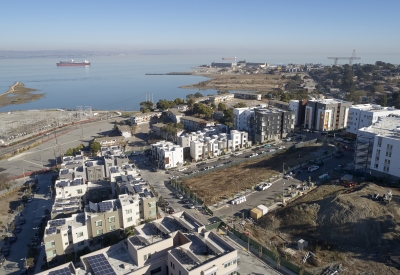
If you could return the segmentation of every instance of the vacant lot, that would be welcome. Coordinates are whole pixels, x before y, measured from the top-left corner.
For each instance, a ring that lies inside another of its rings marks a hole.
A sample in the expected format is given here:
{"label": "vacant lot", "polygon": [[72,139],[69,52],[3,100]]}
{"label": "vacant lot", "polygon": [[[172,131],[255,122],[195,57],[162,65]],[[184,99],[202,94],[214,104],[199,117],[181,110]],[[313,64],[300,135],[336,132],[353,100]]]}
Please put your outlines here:
{"label": "vacant lot", "polygon": [[253,187],[257,184],[270,178],[282,172],[283,164],[285,162],[285,170],[310,160],[314,160],[318,155],[322,155],[325,151],[329,152],[333,150],[331,146],[319,144],[315,144],[302,148],[285,151],[274,156],[247,162],[224,169],[208,173],[204,175],[188,179],[184,181],[184,186],[197,194],[208,205],[215,203],[224,199],[228,199],[234,196],[238,191]]}
{"label": "vacant lot", "polygon": [[280,75],[254,74],[210,74],[208,75],[203,75],[211,79],[209,80],[190,85],[182,86],[179,88],[199,89],[230,90],[234,90],[261,91],[270,91],[275,88],[283,88],[283,87],[287,81],[286,79],[282,79]]}
{"label": "vacant lot", "polygon": [[[285,207],[277,209],[269,213],[259,221],[257,226],[250,225],[243,229],[252,231],[252,236],[268,247],[277,247],[282,257],[287,258],[293,262],[299,263],[307,251],[312,251],[316,256],[309,259],[305,265],[308,270],[315,274],[319,274],[330,266],[341,264],[345,274],[399,274],[398,265],[391,260],[390,256],[400,256],[399,248],[400,242],[398,238],[400,233],[400,191],[392,188],[393,200],[387,204],[373,200],[369,197],[375,193],[384,194],[388,189],[371,183],[366,183],[349,190],[341,186],[335,186],[329,185],[321,186],[296,200]],[[297,241],[301,239],[307,240],[310,245],[303,251],[297,250]]]}

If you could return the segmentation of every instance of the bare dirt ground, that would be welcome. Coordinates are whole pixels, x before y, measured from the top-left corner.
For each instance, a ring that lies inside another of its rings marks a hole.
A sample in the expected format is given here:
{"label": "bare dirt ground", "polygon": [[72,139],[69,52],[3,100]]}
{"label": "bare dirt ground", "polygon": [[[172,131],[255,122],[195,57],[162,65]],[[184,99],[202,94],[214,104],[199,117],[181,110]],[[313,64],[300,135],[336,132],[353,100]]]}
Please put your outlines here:
{"label": "bare dirt ground", "polygon": [[19,204],[19,200],[23,193],[26,187],[20,187],[9,193],[0,197],[0,234],[4,235],[3,234],[5,229],[5,225],[9,222],[10,222],[14,212],[16,211]]}
{"label": "bare dirt ground", "polygon": [[208,75],[203,75],[211,79],[204,81],[200,82],[196,84],[182,86],[179,88],[192,89],[199,89],[230,90],[234,90],[241,91],[239,90],[256,91],[263,92],[270,91],[275,88],[283,88],[287,80],[281,78],[281,75],[277,74],[276,75],[262,74],[210,74]]}
{"label": "bare dirt ground", "polygon": [[41,99],[45,95],[43,94],[33,94],[32,92],[38,91],[37,90],[30,88],[26,88],[23,83],[17,82],[14,85],[10,86],[9,90],[6,92],[2,94],[0,94],[0,108],[10,105],[14,105],[23,104]]}
{"label": "bare dirt ground", "polygon": [[[342,274],[400,274],[400,265],[396,264],[391,256],[400,256],[400,243],[399,239],[400,233],[400,190],[392,188],[393,198],[389,204],[371,200],[370,196],[375,193],[384,194],[388,188],[378,186],[372,183],[364,183],[349,190],[341,186],[325,185],[319,187],[282,208],[277,209],[269,213],[259,221],[257,226],[251,225],[247,226],[242,230],[250,230],[253,237],[269,248],[276,246],[282,257],[299,264],[307,251],[313,252],[316,256],[309,259],[305,265],[306,269],[314,274],[320,274],[330,266],[341,264]],[[301,239],[307,240],[310,245],[303,251],[297,250],[297,241]]]}
{"label": "bare dirt ground", "polygon": [[232,166],[228,168],[215,171],[196,177],[184,180],[184,186],[197,194],[208,206],[224,199],[228,199],[235,195],[238,189],[243,190],[254,187],[255,185],[272,177],[282,172],[282,164],[284,161],[287,169],[316,158],[317,157],[309,152],[317,152],[321,150],[330,152],[335,149],[331,146],[319,144],[287,151],[273,156],[255,160]]}

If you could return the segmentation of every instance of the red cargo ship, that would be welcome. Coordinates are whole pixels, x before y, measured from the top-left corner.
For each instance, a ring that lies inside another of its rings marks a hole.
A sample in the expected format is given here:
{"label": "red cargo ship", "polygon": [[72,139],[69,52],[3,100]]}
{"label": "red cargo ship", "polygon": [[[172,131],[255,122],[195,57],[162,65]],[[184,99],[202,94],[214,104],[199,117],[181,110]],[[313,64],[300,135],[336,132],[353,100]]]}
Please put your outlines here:
{"label": "red cargo ship", "polygon": [[87,60],[86,60],[83,62],[74,62],[74,60],[70,60],[68,61],[59,61],[61,62],[57,63],[57,66],[89,66],[90,64],[91,63]]}

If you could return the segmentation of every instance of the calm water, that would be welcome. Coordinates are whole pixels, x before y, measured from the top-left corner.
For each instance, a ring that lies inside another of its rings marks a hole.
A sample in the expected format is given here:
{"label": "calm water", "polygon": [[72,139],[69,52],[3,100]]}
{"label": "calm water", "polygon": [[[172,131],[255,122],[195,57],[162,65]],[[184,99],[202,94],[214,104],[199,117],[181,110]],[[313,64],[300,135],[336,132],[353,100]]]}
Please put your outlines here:
{"label": "calm water", "polygon": [[[146,76],[145,73],[163,73],[189,71],[192,67],[221,60],[222,55],[204,55],[154,55],[93,57],[88,58],[91,63],[91,67],[57,67],[56,63],[65,58],[37,58],[15,59],[0,59],[0,93],[6,92],[10,86],[17,81],[24,83],[27,87],[36,89],[45,94],[43,99],[30,103],[0,108],[0,112],[15,110],[20,110],[48,108],[74,108],[78,106],[91,106],[95,109],[103,109],[138,110],[140,102],[146,100],[146,93],[153,93],[155,103],[160,99],[168,99],[172,100],[178,97],[185,98],[187,94],[196,92],[197,90],[180,89],[179,86],[196,83],[205,80],[205,77],[193,76]],[[287,54],[247,55],[238,56],[238,60],[246,60],[256,62],[266,62],[272,64],[279,64],[296,63],[303,64],[307,62],[329,64],[325,54],[315,55]],[[371,55],[363,56],[360,62],[367,63],[373,63],[377,60],[399,64],[400,60],[400,55]],[[204,91],[203,94],[209,94],[215,91]],[[84,58],[75,58],[80,63]]]}

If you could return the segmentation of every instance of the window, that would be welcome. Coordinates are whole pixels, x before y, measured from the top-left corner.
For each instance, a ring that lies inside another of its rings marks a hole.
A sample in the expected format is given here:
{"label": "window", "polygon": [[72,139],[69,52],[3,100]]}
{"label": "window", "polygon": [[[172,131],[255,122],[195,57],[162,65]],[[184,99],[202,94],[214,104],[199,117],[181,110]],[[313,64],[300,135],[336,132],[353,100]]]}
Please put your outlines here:
{"label": "window", "polygon": [[102,221],[100,220],[95,222],[96,226],[97,227],[102,226]]}
{"label": "window", "polygon": [[149,260],[151,258],[151,254],[149,252],[148,257]]}
{"label": "window", "polygon": [[127,222],[132,222],[133,218],[132,217],[128,217],[127,220]]}
{"label": "window", "polygon": [[77,192],[78,194],[82,194],[82,192],[83,194],[82,189],[78,189]]}
{"label": "window", "polygon": [[148,260],[147,259],[147,255],[145,253],[144,257],[144,261]]}
{"label": "window", "polygon": [[55,256],[56,254],[56,250],[51,250],[53,251],[46,252],[46,256],[49,258]]}
{"label": "window", "polygon": [[66,233],[62,235],[65,236],[63,237],[67,236],[67,233]]}
{"label": "window", "polygon": [[51,241],[46,243],[45,246],[46,250],[48,248],[55,247],[55,241],[53,240]]}
{"label": "window", "polygon": [[150,271],[150,275],[153,275],[157,273],[161,272],[161,267],[157,267],[159,268],[156,268]]}
{"label": "window", "polygon": [[65,242],[66,247],[69,243],[70,242]]}
{"label": "window", "polygon": [[114,231],[116,227],[115,225],[111,225],[110,227],[110,231]]}
{"label": "window", "polygon": [[126,214],[131,214],[132,213],[132,209],[129,209],[125,210]]}
{"label": "window", "polygon": [[97,229],[97,236],[104,234],[103,233],[103,229],[99,229],[98,231]]}
{"label": "window", "polygon": [[109,223],[111,223],[115,222],[115,217],[113,216],[114,217],[109,217],[108,219]]}
{"label": "window", "polygon": [[77,237],[82,237],[83,236],[83,232],[79,232],[75,234],[77,234]]}

